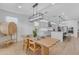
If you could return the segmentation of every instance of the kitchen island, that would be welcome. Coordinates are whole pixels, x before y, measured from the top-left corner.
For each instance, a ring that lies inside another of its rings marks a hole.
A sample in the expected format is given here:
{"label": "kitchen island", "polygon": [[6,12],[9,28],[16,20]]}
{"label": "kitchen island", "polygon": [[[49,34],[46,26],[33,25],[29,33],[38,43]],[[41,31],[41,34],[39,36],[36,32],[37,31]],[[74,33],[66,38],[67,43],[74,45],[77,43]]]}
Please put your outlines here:
{"label": "kitchen island", "polygon": [[51,38],[54,38],[60,40],[62,43],[63,41],[63,32],[53,32],[55,31],[51,32]]}

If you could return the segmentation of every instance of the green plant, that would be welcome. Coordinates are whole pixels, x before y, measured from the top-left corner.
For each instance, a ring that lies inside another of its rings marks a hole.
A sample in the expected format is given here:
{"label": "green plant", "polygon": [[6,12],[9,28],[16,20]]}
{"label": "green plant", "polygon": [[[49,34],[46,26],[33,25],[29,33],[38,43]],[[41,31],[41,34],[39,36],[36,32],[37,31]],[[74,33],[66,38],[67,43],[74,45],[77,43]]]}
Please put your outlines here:
{"label": "green plant", "polygon": [[34,30],[33,31],[33,37],[37,37],[37,29],[36,29]]}

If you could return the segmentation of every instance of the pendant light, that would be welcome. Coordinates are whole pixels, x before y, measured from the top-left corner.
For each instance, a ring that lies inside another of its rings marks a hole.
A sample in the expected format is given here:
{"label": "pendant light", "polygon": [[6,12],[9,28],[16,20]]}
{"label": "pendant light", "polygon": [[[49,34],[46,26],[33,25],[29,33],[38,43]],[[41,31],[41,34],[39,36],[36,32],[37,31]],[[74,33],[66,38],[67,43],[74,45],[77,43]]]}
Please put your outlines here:
{"label": "pendant light", "polygon": [[38,5],[40,4],[36,3],[32,6],[33,10],[33,15],[29,17],[30,21],[32,22],[43,18],[43,14],[38,12]]}

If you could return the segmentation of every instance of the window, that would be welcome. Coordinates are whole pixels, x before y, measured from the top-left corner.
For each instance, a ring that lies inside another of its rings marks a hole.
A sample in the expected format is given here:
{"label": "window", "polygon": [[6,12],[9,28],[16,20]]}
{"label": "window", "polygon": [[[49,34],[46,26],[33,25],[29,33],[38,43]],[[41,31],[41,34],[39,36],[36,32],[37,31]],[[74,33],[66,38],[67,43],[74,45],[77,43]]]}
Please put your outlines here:
{"label": "window", "polygon": [[18,22],[18,18],[9,16],[6,16],[6,22],[13,22],[17,24]]}

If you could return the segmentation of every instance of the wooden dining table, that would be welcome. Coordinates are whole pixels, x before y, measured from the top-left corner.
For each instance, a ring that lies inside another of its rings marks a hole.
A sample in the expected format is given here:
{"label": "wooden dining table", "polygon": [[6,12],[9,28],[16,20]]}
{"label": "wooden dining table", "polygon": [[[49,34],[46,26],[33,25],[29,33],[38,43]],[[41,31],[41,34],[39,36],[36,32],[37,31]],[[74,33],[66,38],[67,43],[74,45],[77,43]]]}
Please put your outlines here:
{"label": "wooden dining table", "polygon": [[48,55],[49,53],[49,48],[54,46],[59,40],[55,39],[51,39],[50,37],[41,38],[37,39],[35,39],[32,37],[27,37],[25,38],[33,41],[41,46],[41,54],[44,55]]}

